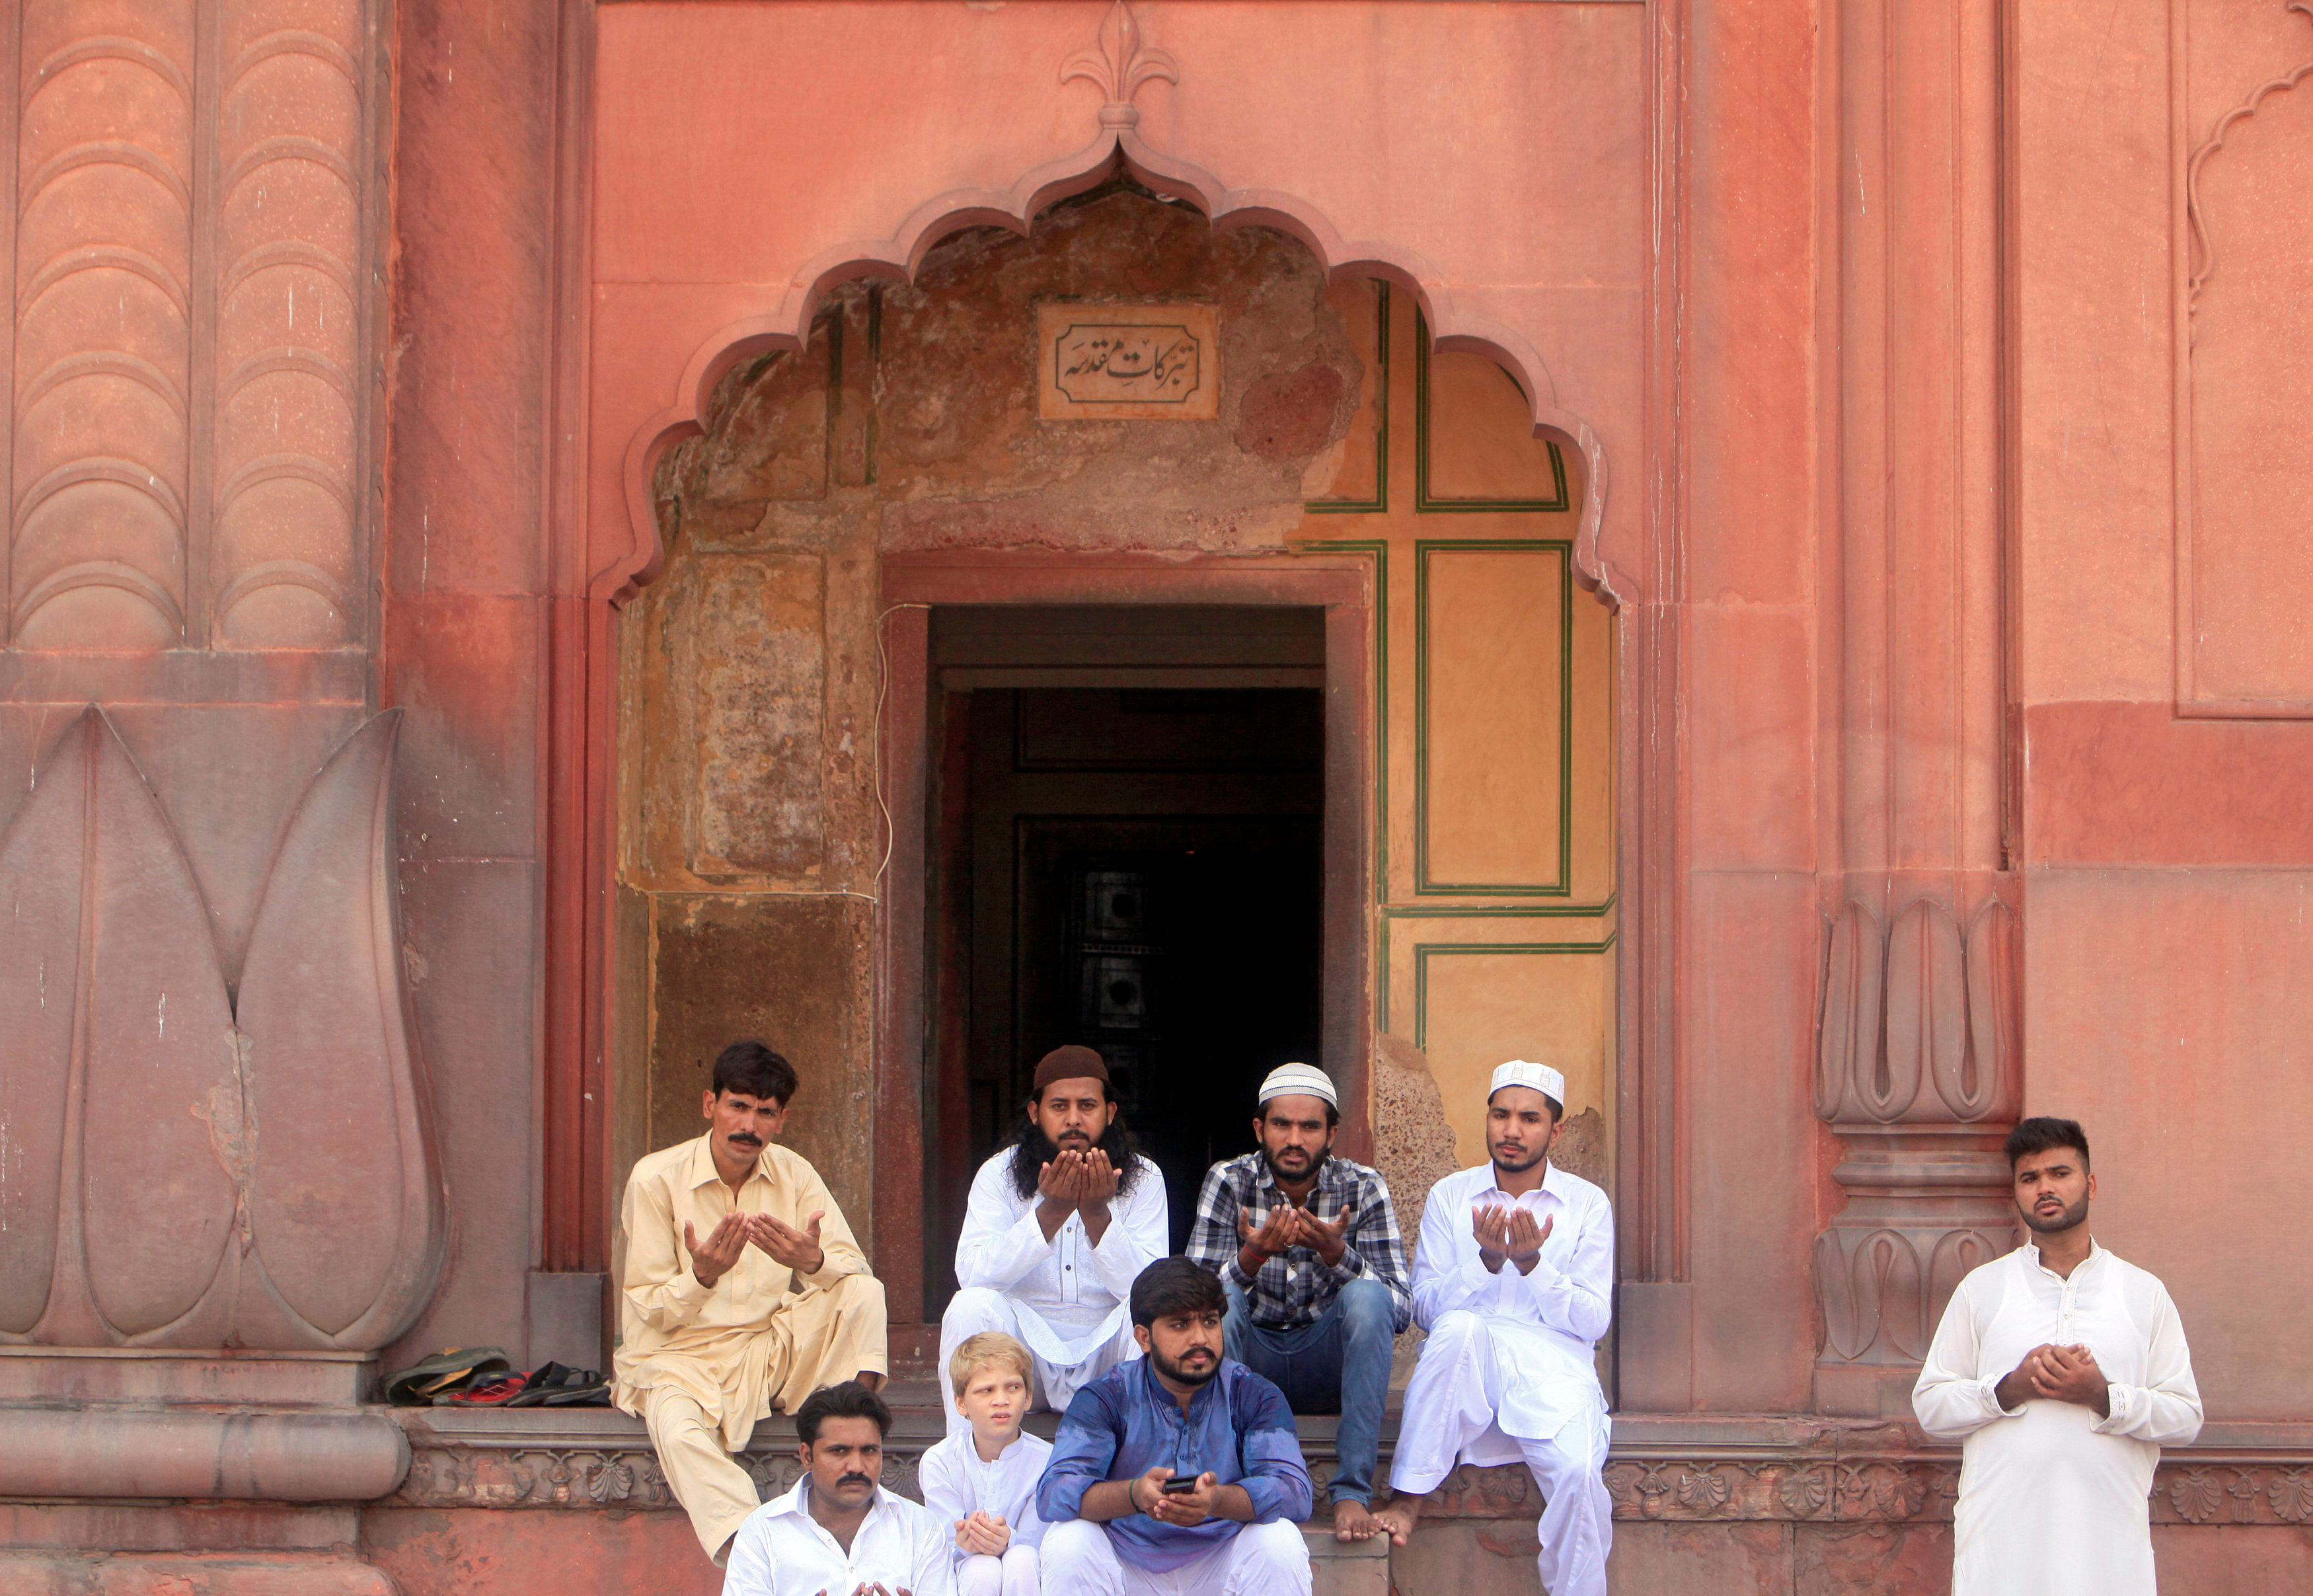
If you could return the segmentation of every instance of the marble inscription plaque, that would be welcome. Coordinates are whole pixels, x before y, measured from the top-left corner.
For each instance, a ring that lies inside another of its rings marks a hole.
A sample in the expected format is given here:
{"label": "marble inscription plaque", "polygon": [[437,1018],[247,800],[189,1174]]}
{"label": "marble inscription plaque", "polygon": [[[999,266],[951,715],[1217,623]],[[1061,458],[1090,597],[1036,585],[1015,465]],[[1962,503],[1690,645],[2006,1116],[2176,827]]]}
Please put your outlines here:
{"label": "marble inscription plaque", "polygon": [[1039,306],[1040,415],[1046,419],[1212,419],[1218,412],[1217,308],[1209,304],[1059,304]]}

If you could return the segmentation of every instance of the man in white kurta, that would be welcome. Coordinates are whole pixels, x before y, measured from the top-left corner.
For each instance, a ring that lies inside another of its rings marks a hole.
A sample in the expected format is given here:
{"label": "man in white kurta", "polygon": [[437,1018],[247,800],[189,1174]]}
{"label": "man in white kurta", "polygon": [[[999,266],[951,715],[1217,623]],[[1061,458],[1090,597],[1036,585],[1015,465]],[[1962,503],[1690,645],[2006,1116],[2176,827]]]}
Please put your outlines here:
{"label": "man in white kurta", "polygon": [[1490,1091],[1487,1130],[1490,1163],[1447,1177],[1432,1187],[1426,1204],[1412,1276],[1414,1318],[1429,1332],[1405,1396],[1391,1481],[1400,1498],[1375,1516],[1402,1546],[1418,1521],[1420,1503],[1462,1460],[1487,1467],[1525,1461],[1547,1502],[1539,1524],[1541,1580],[1551,1596],[1604,1596],[1613,1507],[1603,1479],[1609,1433],[1605,1398],[1596,1373],[1595,1345],[1610,1326],[1614,1255],[1611,1204],[1599,1187],[1548,1163],[1547,1152],[1562,1122],[1565,1084],[1557,1070],[1514,1060],[1496,1070]]}
{"label": "man in white kurta", "polygon": [[1944,1313],[1913,1396],[1920,1424],[1937,1439],[1965,1441],[1956,1515],[1953,1596],[2030,1592],[2035,1596],[2152,1596],[2156,1587],[2148,1502],[2162,1444],[2185,1445],[2198,1433],[2203,1415],[2180,1318],[2160,1280],[2097,1246],[2085,1227],[2091,1184],[2084,1134],[2071,1120],[2026,1119],[2010,1138],[2018,1205],[2034,1241],[1966,1274]]}
{"label": "man in white kurta", "polygon": [[721,1596],[854,1596],[864,1591],[898,1596],[956,1596],[950,1527],[928,1507],[885,1491],[879,1483],[891,1414],[880,1398],[858,1382],[844,1382],[812,1394],[797,1409],[798,1457],[805,1472],[793,1490],[752,1510],[735,1534]]}
{"label": "man in white kurta", "polygon": [[[974,1177],[956,1253],[957,1292],[943,1316],[937,1367],[945,1368],[958,1345],[975,1334],[991,1331],[1010,1335],[1028,1347],[1035,1361],[1033,1401],[1064,1410],[1077,1390],[1137,1354],[1127,1310],[1131,1285],[1142,1268],[1170,1252],[1166,1196],[1161,1170],[1144,1156],[1119,1153],[1134,1172],[1109,1164],[1106,1148],[1116,1114],[1104,1060],[1092,1049],[1072,1045],[1056,1049],[1038,1064],[1025,1140],[987,1160]],[[970,1430],[944,1387],[949,1432]],[[1021,1191],[1023,1172],[1037,1183]]]}

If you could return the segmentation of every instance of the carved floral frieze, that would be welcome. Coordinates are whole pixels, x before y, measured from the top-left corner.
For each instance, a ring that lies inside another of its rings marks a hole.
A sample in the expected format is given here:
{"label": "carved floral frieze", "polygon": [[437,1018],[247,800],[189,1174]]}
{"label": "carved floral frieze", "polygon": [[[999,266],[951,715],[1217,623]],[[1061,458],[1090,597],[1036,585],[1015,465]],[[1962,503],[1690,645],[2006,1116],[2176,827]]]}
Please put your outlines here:
{"label": "carved floral frieze", "polygon": [[[1958,1486],[1959,1464],[1947,1457],[1611,1457],[1604,1475],[1618,1521],[1834,1523],[1948,1523]],[[664,1477],[646,1443],[571,1448],[438,1445],[417,1442],[409,1475],[389,1504],[413,1507],[678,1512]],[[2156,1523],[2304,1525],[2313,1521],[2313,1458],[2291,1457],[2266,1463],[2199,1463],[2185,1458],[2162,1464],[2150,1503]],[[1481,1468],[1464,1465],[1450,1476],[1423,1512],[1426,1521],[1512,1522],[1536,1519],[1543,1502],[1523,1466]],[[751,1450],[741,1459],[765,1500],[793,1488],[799,1467],[791,1452]],[[903,1495],[919,1495],[917,1453],[890,1453],[883,1483]]]}

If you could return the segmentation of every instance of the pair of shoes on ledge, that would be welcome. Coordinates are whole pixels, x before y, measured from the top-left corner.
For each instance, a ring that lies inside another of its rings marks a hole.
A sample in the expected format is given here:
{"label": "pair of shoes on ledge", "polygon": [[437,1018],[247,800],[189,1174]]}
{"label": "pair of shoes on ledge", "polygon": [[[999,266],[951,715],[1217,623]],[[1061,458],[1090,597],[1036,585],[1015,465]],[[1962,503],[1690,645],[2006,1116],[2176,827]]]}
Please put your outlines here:
{"label": "pair of shoes on ledge", "polygon": [[568,1368],[557,1362],[549,1362],[525,1378],[516,1391],[502,1399],[506,1406],[609,1406],[608,1384],[597,1371]]}
{"label": "pair of shoes on ledge", "polygon": [[607,1406],[609,1387],[597,1371],[575,1369],[551,1362],[532,1371],[514,1371],[502,1350],[495,1347],[447,1348],[389,1378],[384,1388],[388,1401],[398,1406],[447,1406],[462,1407],[550,1406]]}
{"label": "pair of shoes on ledge", "polygon": [[501,1349],[491,1345],[465,1348],[446,1348],[388,1378],[383,1389],[387,1402],[398,1406],[429,1406],[480,1380],[493,1380],[511,1370],[510,1361]]}

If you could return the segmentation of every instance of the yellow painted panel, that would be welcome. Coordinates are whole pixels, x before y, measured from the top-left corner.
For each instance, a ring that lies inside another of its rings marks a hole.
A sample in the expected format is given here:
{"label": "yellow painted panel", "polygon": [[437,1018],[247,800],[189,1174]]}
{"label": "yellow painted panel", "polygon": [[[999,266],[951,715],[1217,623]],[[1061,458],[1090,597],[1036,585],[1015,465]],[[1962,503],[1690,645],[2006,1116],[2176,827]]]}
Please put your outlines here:
{"label": "yellow painted panel", "polygon": [[1429,357],[1429,491],[1434,500],[1467,499],[1554,500],[1561,491],[1546,441],[1534,436],[1530,405],[1508,374],[1491,358],[1475,353],[1439,352]]}
{"label": "yellow painted panel", "polygon": [[1435,885],[1544,887],[1559,884],[1561,788],[1561,603],[1566,568],[1562,556],[1551,550],[1431,550],[1426,551],[1426,879]]}
{"label": "yellow painted panel", "polygon": [[1605,954],[1493,949],[1482,951],[1429,946],[1418,956],[1426,971],[1422,1008],[1428,1054],[1464,1168],[1485,1161],[1483,1124],[1485,1089],[1493,1068],[1506,1060],[1520,1057],[1557,1068],[1567,1077],[1569,1116],[1594,1108],[1608,1118],[1605,1055],[1609,964]]}

